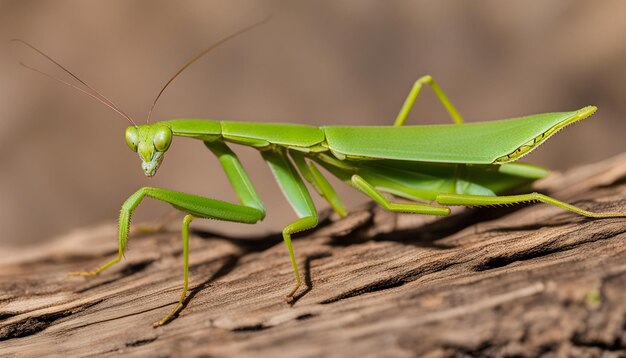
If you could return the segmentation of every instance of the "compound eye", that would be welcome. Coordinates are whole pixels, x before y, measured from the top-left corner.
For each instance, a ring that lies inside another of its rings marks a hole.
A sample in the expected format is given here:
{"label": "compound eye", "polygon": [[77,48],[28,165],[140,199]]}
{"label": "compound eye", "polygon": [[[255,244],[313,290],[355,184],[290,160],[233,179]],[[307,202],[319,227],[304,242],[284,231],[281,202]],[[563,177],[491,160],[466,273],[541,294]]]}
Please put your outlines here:
{"label": "compound eye", "polygon": [[138,147],[139,135],[136,127],[128,127],[125,132],[125,139],[128,146],[132,151],[136,152]]}
{"label": "compound eye", "polygon": [[156,149],[160,152],[165,152],[169,147],[171,143],[172,139],[172,132],[170,128],[164,126],[158,128],[155,133],[153,137],[153,142]]}

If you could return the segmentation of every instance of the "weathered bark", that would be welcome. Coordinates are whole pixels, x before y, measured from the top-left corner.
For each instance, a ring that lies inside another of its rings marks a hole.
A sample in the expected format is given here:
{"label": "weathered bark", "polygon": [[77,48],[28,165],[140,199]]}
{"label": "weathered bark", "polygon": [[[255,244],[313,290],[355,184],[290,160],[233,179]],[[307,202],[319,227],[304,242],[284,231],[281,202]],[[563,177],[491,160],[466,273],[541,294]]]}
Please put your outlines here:
{"label": "weathered bark", "polygon": [[[553,356],[626,356],[626,219],[590,220],[548,205],[536,204],[514,208],[460,209],[447,219],[390,214],[371,204],[357,209],[344,220],[324,220],[320,228],[293,241],[305,281],[294,305],[285,304],[284,296],[295,283],[287,254],[279,234],[255,238],[226,237],[206,232],[196,232],[191,240],[190,294],[177,320],[156,330],[150,325],[171,310],[183,284],[179,223],[171,231],[150,235],[134,235],[124,262],[94,278],[67,278],[65,272],[92,268],[116,255],[116,223],[76,231],[50,244],[23,251],[4,251],[0,268],[0,356],[100,355],[117,354],[160,356],[362,356],[534,356],[547,353]],[[626,154],[606,161],[552,176],[537,185],[540,190],[592,211],[626,211]]]}

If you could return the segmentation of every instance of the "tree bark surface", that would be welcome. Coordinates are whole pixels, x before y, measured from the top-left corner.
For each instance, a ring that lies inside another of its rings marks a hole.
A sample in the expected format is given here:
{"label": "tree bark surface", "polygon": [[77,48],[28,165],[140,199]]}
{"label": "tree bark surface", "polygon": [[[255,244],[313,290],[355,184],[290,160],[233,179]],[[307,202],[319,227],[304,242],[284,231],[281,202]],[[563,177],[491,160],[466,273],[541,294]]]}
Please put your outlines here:
{"label": "tree bark surface", "polygon": [[[96,268],[117,254],[116,222],[79,230],[35,248],[3,250],[0,259],[0,356],[19,357],[115,355],[168,357],[173,356],[361,357],[538,356],[626,357],[626,219],[591,220],[546,204],[496,208],[457,208],[450,217],[439,218],[389,213],[370,203],[352,211],[344,220],[325,214],[318,229],[297,236],[293,242],[304,281],[292,306],[283,299],[294,283],[292,268],[280,234],[257,237],[233,237],[195,230],[190,243],[190,290],[183,310],[170,324],[154,329],[151,325],[172,310],[182,290],[182,247],[179,221],[156,234],[132,234],[125,260],[95,277],[66,277],[65,272]],[[626,211],[626,154],[595,164],[576,168],[564,174],[555,173],[535,186],[537,190],[591,211]]]}

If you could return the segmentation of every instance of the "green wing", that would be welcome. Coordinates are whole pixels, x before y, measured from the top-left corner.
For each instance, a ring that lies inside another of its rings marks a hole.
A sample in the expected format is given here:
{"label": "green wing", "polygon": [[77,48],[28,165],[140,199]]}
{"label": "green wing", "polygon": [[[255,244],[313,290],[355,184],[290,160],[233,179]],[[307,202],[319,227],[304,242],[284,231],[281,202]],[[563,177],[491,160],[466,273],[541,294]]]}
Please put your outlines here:
{"label": "green wing", "polygon": [[488,122],[446,125],[410,126],[399,127],[381,126],[323,126],[328,146],[333,152],[352,158],[370,158],[449,163],[487,164],[512,162],[527,154],[560,129],[572,123],[592,115],[597,109],[593,106],[588,106],[577,111],[541,114],[511,119]]}

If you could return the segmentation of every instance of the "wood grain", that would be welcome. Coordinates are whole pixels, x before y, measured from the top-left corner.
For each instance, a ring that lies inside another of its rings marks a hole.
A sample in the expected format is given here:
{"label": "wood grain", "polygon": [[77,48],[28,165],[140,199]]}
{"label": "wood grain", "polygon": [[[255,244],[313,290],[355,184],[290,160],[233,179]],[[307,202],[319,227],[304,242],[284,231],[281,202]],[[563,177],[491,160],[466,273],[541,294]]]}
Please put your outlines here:
{"label": "wood grain", "polygon": [[[195,232],[191,240],[191,291],[177,320],[155,330],[150,324],[164,316],[174,306],[182,286],[182,246],[177,222],[166,231],[148,235],[133,234],[123,263],[93,278],[65,277],[66,272],[94,268],[116,254],[116,223],[77,230],[48,244],[23,250],[2,250],[0,265],[0,356],[17,357],[114,355],[143,356],[278,356],[305,357],[331,356],[390,357],[497,356],[626,356],[626,219],[591,220],[543,204],[511,208],[459,209],[446,219],[390,214],[368,203],[340,221],[326,215],[320,228],[293,241],[305,282],[294,305],[285,304],[284,296],[294,284],[289,259],[279,234],[250,238],[229,237],[209,232]],[[571,170],[538,183],[538,189],[586,209],[597,211],[626,211],[626,153],[603,162]]]}

